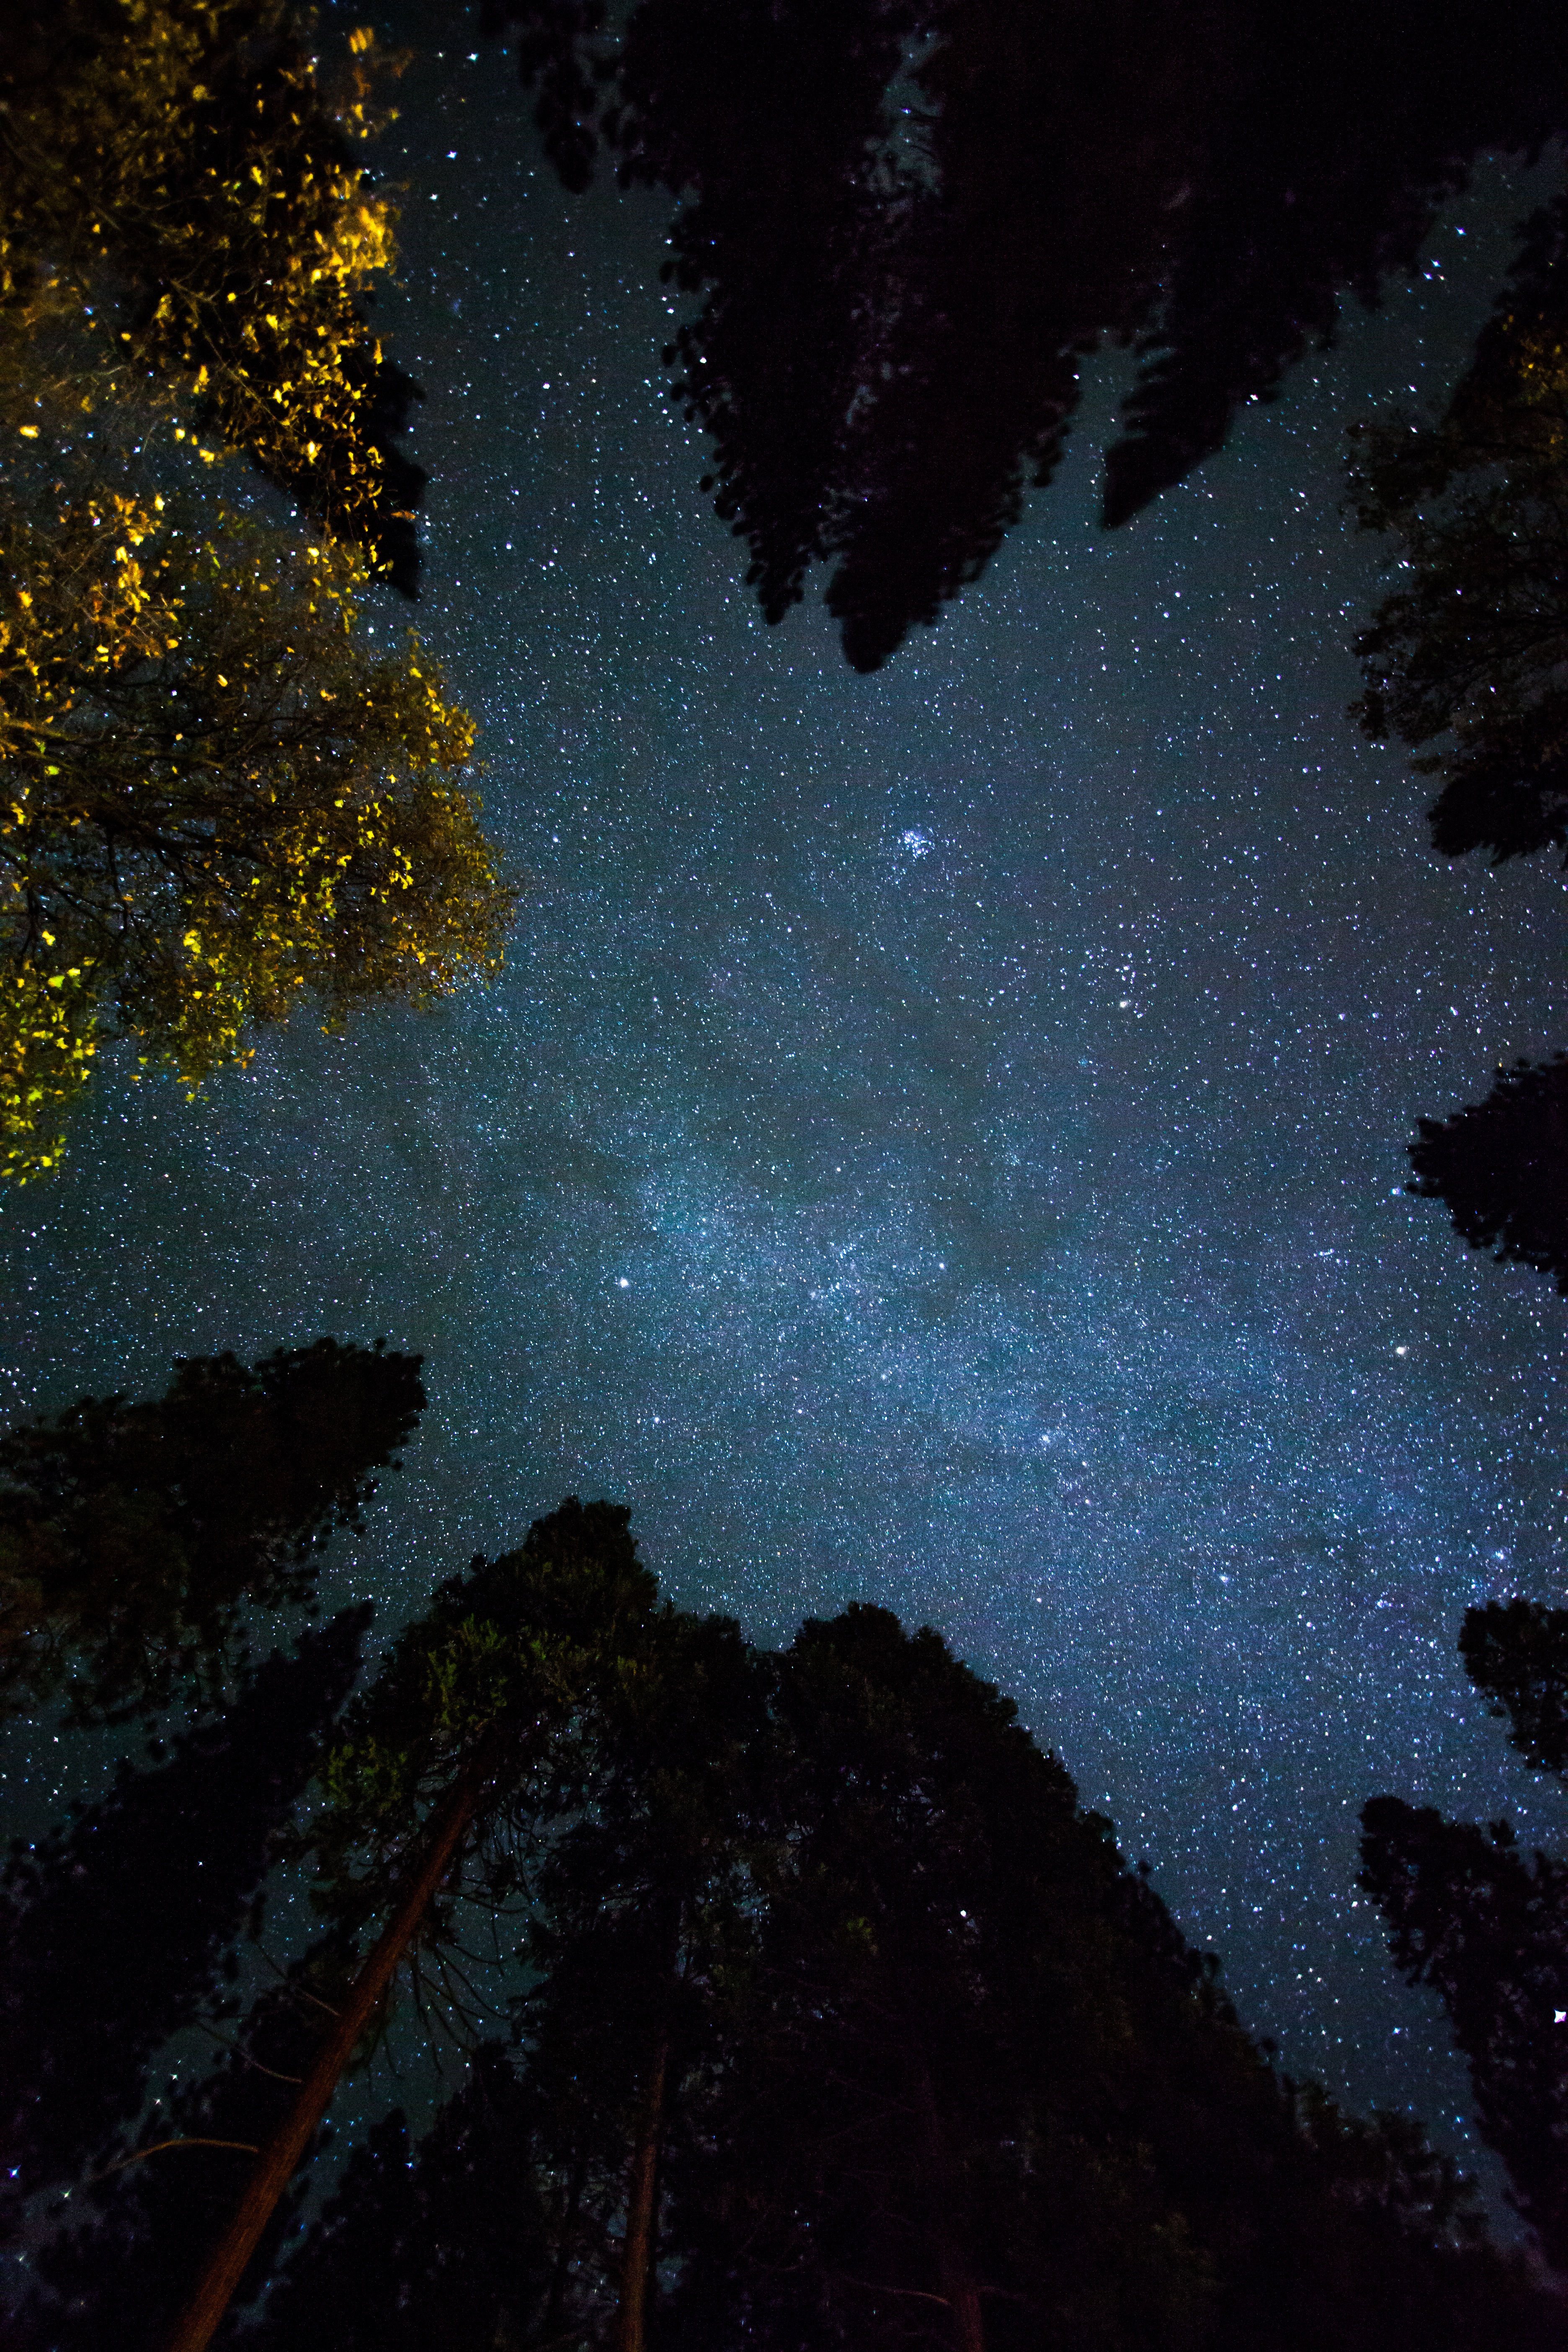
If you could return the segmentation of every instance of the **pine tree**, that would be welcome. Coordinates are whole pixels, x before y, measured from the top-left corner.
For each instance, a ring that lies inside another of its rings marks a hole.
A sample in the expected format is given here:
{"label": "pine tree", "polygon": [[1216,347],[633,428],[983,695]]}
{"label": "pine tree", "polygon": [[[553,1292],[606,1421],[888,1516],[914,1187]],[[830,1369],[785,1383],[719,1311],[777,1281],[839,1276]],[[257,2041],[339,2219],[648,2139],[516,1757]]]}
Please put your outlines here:
{"label": "pine tree", "polygon": [[1415,263],[1438,208],[1486,148],[1536,152],[1568,122],[1568,35],[1523,0],[1422,10],[1407,0],[1332,1],[1304,16],[1227,0],[1173,11],[1147,0],[909,4],[907,0],[640,0],[610,28],[603,0],[488,0],[490,23],[510,26],[547,147],[568,187],[584,186],[603,148],[624,180],[658,187],[674,201],[668,275],[699,304],[668,349],[672,396],[711,439],[714,507],[750,549],[750,579],[770,620],[796,602],[813,563],[832,565],[826,597],[852,665],[870,671],[984,571],[1032,487],[1047,483],[1059,462],[1089,352],[1132,343],[1143,362],[1106,466],[1105,521],[1121,523],[1221,447],[1239,410],[1274,397],[1290,367],[1332,338],[1346,293],[1368,301]]}
{"label": "pine tree", "polygon": [[467,1874],[490,1896],[516,1888],[520,1856],[575,1790],[589,1789],[602,1697],[637,1665],[637,1652],[652,1615],[658,1587],[637,1560],[625,1507],[571,1499],[531,1528],[523,1547],[439,1587],[431,1608],[399,1637],[379,1676],[353,1701],[322,1776],[327,1802],[302,1849],[316,1857],[319,1903],[340,1934],[356,1941],[367,1927],[379,1931],[338,2001],[333,2020],[287,2109],[262,2140],[238,2200],[196,2273],[168,2339],[168,2352],[204,2352],[276,2224],[277,2205],[315,2137],[350,2057],[388,1999],[404,1963],[439,1962]]}
{"label": "pine tree", "polygon": [[216,1700],[236,1664],[244,1662],[249,1612],[312,1606],[322,1547],[336,1529],[358,1527],[379,1468],[393,1465],[425,1407],[419,1358],[324,1339],[243,1366],[230,1354],[184,1360],[161,1400],[87,1399],[52,1420],[23,1425],[0,1437],[0,1694],[8,1708],[37,1706],[64,1684],[77,1721],[157,1713],[176,1696]]}
{"label": "pine tree", "polygon": [[15,1843],[4,1876],[4,1915],[0,1921],[0,2163],[9,2204],[80,2180],[142,2111],[148,2064],[177,2029],[222,2009],[222,1987],[235,1970],[235,1947],[277,1855],[279,1837],[309,1780],[358,1668],[369,1607],[344,1612],[302,1638],[292,1659],[277,1653],[250,1676],[226,1714],[179,1737],[167,1760],[140,1770],[123,1760],[111,1792],[36,1844]]}
{"label": "pine tree", "polygon": [[490,2042],[476,2051],[468,2084],[444,2105],[426,2137],[415,2146],[401,2110],[389,2115],[355,2149],[332,2196],[268,2298],[260,2324],[245,2339],[258,2352],[478,2352],[478,2347],[533,2342],[546,2290],[546,2220],[535,2172],[539,2105],[500,2045]]}

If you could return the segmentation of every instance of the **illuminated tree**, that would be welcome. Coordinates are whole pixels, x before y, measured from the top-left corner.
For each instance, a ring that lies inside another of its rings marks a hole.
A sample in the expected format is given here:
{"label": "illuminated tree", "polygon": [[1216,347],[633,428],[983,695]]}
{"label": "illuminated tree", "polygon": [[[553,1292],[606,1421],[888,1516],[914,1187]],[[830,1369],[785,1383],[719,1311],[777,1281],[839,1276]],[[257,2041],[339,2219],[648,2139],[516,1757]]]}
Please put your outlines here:
{"label": "illuminated tree", "polygon": [[203,528],[122,493],[98,490],[65,506],[49,523],[16,513],[0,523],[0,1127],[6,1173],[26,1179],[58,1158],[62,1114],[88,1077],[101,1034],[127,1034],[195,1088],[216,1068],[249,1058],[255,1030],[310,998],[330,1027],[364,998],[428,1003],[497,963],[510,901],[460,784],[474,730],[418,647],[376,658],[353,627],[363,566],[342,547],[294,545],[227,515]]}
{"label": "illuminated tree", "polygon": [[373,93],[382,65],[368,28],[351,35],[351,66],[340,88],[328,89],[281,0],[66,0],[9,26],[0,90],[6,101],[0,166],[0,415],[29,436],[148,393],[150,380],[193,397],[196,415],[219,440],[244,451],[333,537],[366,548],[370,561],[412,592],[417,566],[412,515],[424,477],[393,445],[416,387],[386,361],[357,299],[394,262],[393,207],[368,189],[353,148],[378,126]]}

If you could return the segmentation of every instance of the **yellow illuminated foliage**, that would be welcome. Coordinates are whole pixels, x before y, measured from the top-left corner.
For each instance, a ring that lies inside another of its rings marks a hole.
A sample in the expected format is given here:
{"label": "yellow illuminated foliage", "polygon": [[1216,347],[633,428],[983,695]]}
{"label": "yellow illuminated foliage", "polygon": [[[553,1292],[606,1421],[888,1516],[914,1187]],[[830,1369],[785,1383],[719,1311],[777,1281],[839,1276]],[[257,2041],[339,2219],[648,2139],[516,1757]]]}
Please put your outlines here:
{"label": "yellow illuminated foliage", "polygon": [[[353,146],[374,127],[371,89],[384,67],[369,30],[353,33],[346,83],[330,93],[278,0],[62,0],[52,39],[24,46],[0,80],[0,429],[37,437],[42,426],[162,378],[196,394],[208,436],[243,449],[334,535],[375,549],[407,526],[405,462],[385,452],[387,386],[378,343],[354,300],[394,261],[392,207],[368,190]],[[77,341],[68,365],[50,366],[50,336],[68,330]]]}
{"label": "yellow illuminated foliage", "polygon": [[432,1001],[497,961],[510,901],[460,784],[475,731],[413,639],[401,656],[375,658],[356,633],[354,595],[367,577],[362,562],[340,546],[299,546],[232,515],[195,530],[154,501],[98,488],[40,520],[17,510],[0,518],[0,1110],[6,1173],[25,1180],[58,1158],[60,1118],[88,1073],[100,1033],[129,1034],[195,1087],[217,1066],[247,1059],[256,1024],[281,1021],[308,994],[331,1026],[360,999]]}

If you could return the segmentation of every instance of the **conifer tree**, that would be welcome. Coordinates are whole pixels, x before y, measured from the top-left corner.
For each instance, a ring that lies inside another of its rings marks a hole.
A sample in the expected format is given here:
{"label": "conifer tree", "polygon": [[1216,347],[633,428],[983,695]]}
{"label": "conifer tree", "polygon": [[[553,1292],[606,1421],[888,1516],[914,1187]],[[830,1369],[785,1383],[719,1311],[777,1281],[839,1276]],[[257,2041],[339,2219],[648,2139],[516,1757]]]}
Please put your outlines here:
{"label": "conifer tree", "polygon": [[1275,396],[1289,368],[1333,337],[1345,295],[1369,301],[1415,261],[1437,210],[1484,149],[1536,152],[1568,124],[1568,36],[1526,0],[1464,0],[1435,13],[1405,0],[1330,1],[1305,16],[1233,0],[1168,9],[1152,0],[994,2],[892,0],[645,0],[613,13],[599,0],[486,0],[490,22],[510,27],[546,145],[568,187],[584,186],[603,149],[621,176],[671,198],[668,274],[694,304],[666,352],[672,397],[711,439],[714,508],[749,549],[749,579],[771,621],[788,612],[814,563],[831,566],[826,598],[854,667],[873,670],[984,572],[1032,488],[1050,481],[1079,403],[1085,354],[1131,343],[1142,362],[1106,467],[1105,521],[1121,524],[1222,446],[1238,411]]}
{"label": "conifer tree", "polygon": [[[1455,2043],[1468,2062],[1479,2128],[1508,2168],[1515,2200],[1553,2266],[1568,2273],[1568,1860],[1521,1848],[1507,1820],[1483,1825],[1447,1820],[1435,1810],[1382,1795],[1363,1807],[1361,1884],[1384,1913],[1392,1962],[1409,1983],[1431,1986],[1447,2011]],[[1468,1676],[1510,1726],[1510,1742],[1531,1768],[1562,1780],[1568,1770],[1568,1612],[1518,1599],[1468,1610],[1462,1622],[1459,1647]]]}
{"label": "conifer tree", "polygon": [[317,1766],[324,1740],[357,1673],[369,1607],[344,1612],[302,1638],[292,1659],[277,1653],[249,1677],[224,1716],[184,1733],[166,1759],[142,1770],[123,1760],[111,1793],[34,1845],[14,1843],[0,1900],[0,2172],[9,2206],[47,2188],[77,2186],[142,2110],[148,2064],[175,2031],[222,2010],[222,1988],[236,1968],[234,1948],[277,1855],[279,1837]]}
{"label": "conifer tree", "polygon": [[1544,2342],[1549,2317],[1514,2267],[1479,2246],[1453,2172],[1397,2121],[1358,2125],[1269,2067],[1148,1885],[1116,1855],[1106,1822],[1079,1811],[1068,1776],[1026,1736],[1010,1704],[958,1664],[930,1630],[908,1637],[886,1612],[858,1607],[829,1624],[808,1624],[780,1664],[781,1861],[759,1921],[759,1950],[701,2130],[677,2166],[667,2238],[684,2263],[655,2345],[941,2346],[973,2352],[1039,2343],[1106,2352],[1405,2347],[1490,2347],[1500,2325]]}
{"label": "conifer tree", "polygon": [[548,2272],[547,2223],[538,2172],[538,2101],[501,2046],[490,2042],[475,2052],[468,2083],[443,2105],[426,2138],[415,2145],[402,2111],[394,2111],[356,2147],[333,2194],[268,2298],[260,2324],[247,2335],[254,2352],[430,2352],[430,2347],[518,2345],[538,2340]]}
{"label": "conifer tree", "polygon": [[84,1401],[52,1420],[19,1426],[0,1438],[0,1696],[7,1708],[35,1707],[65,1684],[75,1720],[114,1719],[157,1712],[177,1697],[215,1699],[245,1652],[250,1611],[311,1606],[322,1547],[335,1529],[359,1527],[379,1468],[393,1465],[426,1404],[418,1357],[324,1339],[243,1366],[232,1354],[184,1360],[163,1398],[131,1404],[122,1395]]}
{"label": "conifer tree", "polygon": [[402,1965],[449,1939],[453,1908],[470,1866],[481,1889],[508,1892],[518,1883],[518,1850],[577,1790],[591,1789],[598,1701],[638,1664],[638,1648],[653,1614],[658,1587],[637,1560],[625,1507],[571,1499],[531,1528],[523,1547],[438,1588],[432,1608],[400,1636],[377,1679],[354,1700],[322,1776],[328,1803],[307,1840],[317,1863],[320,1906],[346,1938],[378,1927],[374,1942],[345,1989],[320,2049],[285,2112],[263,2141],[238,2200],[197,2273],[167,2340],[168,2352],[204,2352],[276,2221],[277,2205],[319,2129],[345,2065],[388,1996]]}

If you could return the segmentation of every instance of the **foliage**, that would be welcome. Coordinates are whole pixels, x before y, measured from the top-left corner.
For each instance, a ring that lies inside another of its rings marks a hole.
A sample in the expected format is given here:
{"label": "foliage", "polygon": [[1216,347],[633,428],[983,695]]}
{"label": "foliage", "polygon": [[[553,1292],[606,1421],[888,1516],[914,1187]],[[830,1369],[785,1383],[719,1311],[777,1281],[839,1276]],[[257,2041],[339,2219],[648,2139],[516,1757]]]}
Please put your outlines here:
{"label": "foliage", "polygon": [[[0,64],[0,1173],[25,1181],[58,1162],[65,1120],[106,1036],[126,1035],[195,1089],[215,1069],[250,1058],[255,1031],[312,999],[329,1028],[366,1000],[429,1003],[496,964],[511,904],[463,784],[475,730],[417,644],[376,658],[354,625],[377,574],[414,592],[413,509],[423,478],[395,447],[414,386],[384,360],[361,300],[394,264],[392,206],[369,188],[356,150],[380,120],[374,90],[387,68],[368,29],[355,32],[337,86],[326,84],[283,0],[67,0],[23,13]],[[210,476],[226,448],[243,451],[319,530],[313,545],[215,504]]]}
{"label": "foliage", "polygon": [[[1468,2062],[1479,2129],[1508,2168],[1516,2202],[1554,2267],[1568,2269],[1568,1863],[1538,1852],[1527,1859],[1506,1820],[1484,1825],[1446,1820],[1435,1810],[1384,1795],[1363,1807],[1361,1883],[1384,1913],[1393,1963],[1409,1982],[1430,1985],[1444,2002],[1457,2045]],[[1488,1696],[1493,1715],[1510,1719],[1511,1742],[1533,1769],[1563,1776],[1568,1768],[1568,1612],[1517,1599],[1467,1611],[1458,1643],[1470,1680]]]}
{"label": "foliage", "polygon": [[222,1718],[185,1732],[167,1760],[140,1770],[123,1759],[110,1793],[33,1845],[16,1840],[0,1886],[0,2154],[9,2204],[52,2185],[71,2185],[141,2112],[147,2064],[172,2034],[203,2011],[221,2013],[220,1988],[235,1972],[233,1948],[277,1856],[278,1835],[313,1771],[321,1743],[357,1673],[368,1605],[304,1635],[293,1658],[276,1654],[248,1678]]}
{"label": "foliage", "polygon": [[1568,1295],[1568,1056],[1560,1052],[1545,1063],[1532,1065],[1522,1058],[1510,1068],[1500,1067],[1488,1097],[1441,1120],[1420,1118],[1418,1140],[1407,1148],[1416,1179],[1407,1190],[1447,1202],[1456,1228],[1471,1248],[1492,1248],[1497,1260],[1524,1263],[1553,1276],[1559,1290]]}
{"label": "foliage", "polygon": [[[532,1525],[523,1546],[438,1587],[428,1611],[402,1633],[376,1678],[352,1703],[321,1772],[326,1802],[305,1842],[317,1867],[316,1900],[326,1916],[356,1925],[382,1910],[420,1842],[425,1821],[467,1760],[486,1750],[486,1793],[474,1833],[483,1851],[480,1879],[500,1901],[518,1885],[517,1840],[526,1848],[541,1814],[577,1803],[590,1769],[594,1706],[645,1636],[657,1607],[657,1583],[637,1559],[626,1507],[569,1497],[555,1512]],[[425,1932],[438,1941],[450,1908],[437,1905]]]}
{"label": "foliage", "polygon": [[331,1026],[364,999],[429,1001],[448,993],[469,971],[493,969],[510,903],[458,781],[472,749],[473,726],[417,647],[384,660],[369,655],[353,625],[364,571],[340,547],[289,547],[228,514],[206,529],[118,493],[89,490],[46,523],[14,512],[0,528],[0,1114],[12,1175],[26,1177],[58,1158],[58,1117],[87,1076],[100,1028],[117,1027],[196,1087],[219,1065],[248,1060],[257,1024],[282,1021],[305,993]]}
{"label": "foliage", "polygon": [[1568,2271],[1568,2032],[1561,2021],[1568,2010],[1568,1863],[1538,1853],[1527,1860],[1505,1821],[1486,1825],[1446,1821],[1436,1810],[1382,1796],[1364,1807],[1362,1884],[1384,1911],[1394,1964],[1410,1983],[1427,1983],[1439,1994],[1449,2016],[1454,2040],[1469,2063],[1479,2129],[1505,2161],[1520,2210],[1537,2232],[1548,2261]]}
{"label": "foliage", "polygon": [[1490,1698],[1492,1713],[1510,1720],[1510,1741],[1534,1769],[1568,1775],[1568,1612],[1518,1599],[1468,1609],[1460,1627],[1459,1649],[1471,1681]]}
{"label": "foliage", "polygon": [[395,2110],[355,2148],[338,2187],[268,2299],[259,2326],[245,2338],[254,2352],[432,2352],[432,2348],[523,2344],[547,2293],[545,2222],[535,2162],[538,2100],[493,2042],[476,2052],[469,2081],[445,2106],[416,2150],[403,2113]]}
{"label": "foliage", "polygon": [[335,1528],[359,1526],[375,1478],[415,1429],[425,1402],[417,1358],[324,1339],[243,1366],[231,1354],[182,1361],[168,1392],[156,1402],[86,1399],[54,1420],[18,1426],[0,1441],[0,1697],[11,1707],[35,1706],[66,1681],[75,1719],[118,1719],[163,1707],[192,1680],[192,1696],[211,1699],[246,1652],[246,1612],[254,1608],[311,1607],[321,1548]]}
{"label": "foliage", "polygon": [[1352,488],[1361,523],[1391,536],[1402,576],[1358,641],[1367,683],[1355,714],[1374,739],[1393,734],[1423,751],[1416,770],[1444,779],[1431,818],[1435,846],[1449,856],[1484,847],[1496,864],[1552,845],[1568,850],[1568,196],[1532,222],[1521,266],[1445,415],[1424,426],[1401,415],[1360,428]]}
{"label": "foliage", "polygon": [[[124,2161],[71,2199],[61,2231],[40,2246],[28,2268],[35,2285],[7,2319],[7,2352],[159,2352],[191,2278],[245,2179],[258,2147],[290,2103],[294,2085],[312,2063],[332,2011],[352,1974],[355,1954],[345,1939],[329,1937],[318,1942],[253,2002],[223,2055],[210,2068],[174,2078],[146,2113]],[[279,2204],[235,2296],[241,2306],[260,2294],[303,2199],[306,2172],[326,2137],[317,2133],[306,2149],[290,2192]],[[217,2340],[227,2346],[244,2341],[233,2314]]]}
{"label": "foliage", "polygon": [[385,69],[369,29],[355,31],[341,87],[326,89],[283,0],[65,0],[58,7],[25,9],[7,38],[0,182],[0,428],[32,436],[143,394],[150,377],[190,392],[211,435],[245,452],[336,540],[355,546],[412,593],[417,565],[411,514],[424,477],[394,446],[415,387],[384,360],[358,299],[395,262],[393,207],[369,188],[353,150],[378,124],[374,89]]}
{"label": "foliage", "polygon": [[1368,301],[1416,258],[1435,215],[1482,149],[1536,150],[1567,123],[1568,34],[1522,0],[1422,11],[1406,0],[1335,1],[1302,16],[1224,0],[1173,11],[1153,0],[997,1],[639,0],[608,29],[604,0],[487,0],[491,26],[510,26],[548,150],[568,187],[584,186],[603,146],[624,179],[662,188],[674,201],[668,275],[700,303],[670,343],[671,395],[712,438],[715,509],[749,546],[752,583],[770,620],[788,611],[814,562],[833,565],[826,596],[855,667],[872,670],[983,572],[1033,486],[1050,480],[1079,401],[1085,353],[1133,343],[1142,362],[1106,467],[1105,520],[1121,523],[1220,447],[1238,410],[1274,395],[1289,367],[1332,337],[1345,289]]}
{"label": "foliage", "polygon": [[684,2259],[655,2343],[975,2347],[1177,2347],[1489,2346],[1502,2320],[1530,2334],[1530,2297],[1513,2272],[1481,2251],[1452,2170],[1396,2120],[1361,2125],[1273,2074],[1145,1882],[1118,1857],[1104,1821],[1079,1810],[1068,1776],[1022,1731],[1011,1704],[956,1662],[929,1628],[910,1637],[885,1611],[857,1607],[829,1624],[807,1624],[779,1665],[778,1863],[755,1920],[759,1952],[730,2013],[698,2134],[675,2150],[667,2246]]}

